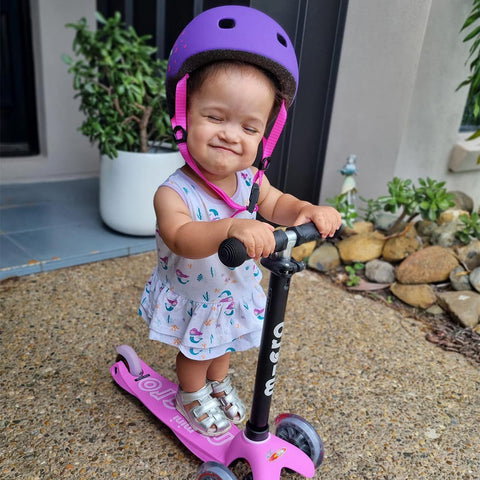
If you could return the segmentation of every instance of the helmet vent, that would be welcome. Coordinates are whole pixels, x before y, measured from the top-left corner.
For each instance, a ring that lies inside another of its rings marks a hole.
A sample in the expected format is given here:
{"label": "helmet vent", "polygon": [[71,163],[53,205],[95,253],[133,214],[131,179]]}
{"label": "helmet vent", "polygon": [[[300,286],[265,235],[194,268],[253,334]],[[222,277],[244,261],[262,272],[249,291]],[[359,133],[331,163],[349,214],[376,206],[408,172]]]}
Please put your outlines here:
{"label": "helmet vent", "polygon": [[235,27],[235,20],[230,18],[224,18],[220,20],[218,24],[220,28],[225,29],[231,29]]}
{"label": "helmet vent", "polygon": [[279,33],[277,33],[277,39],[281,45],[282,44],[285,47],[287,47],[287,42],[285,38]]}

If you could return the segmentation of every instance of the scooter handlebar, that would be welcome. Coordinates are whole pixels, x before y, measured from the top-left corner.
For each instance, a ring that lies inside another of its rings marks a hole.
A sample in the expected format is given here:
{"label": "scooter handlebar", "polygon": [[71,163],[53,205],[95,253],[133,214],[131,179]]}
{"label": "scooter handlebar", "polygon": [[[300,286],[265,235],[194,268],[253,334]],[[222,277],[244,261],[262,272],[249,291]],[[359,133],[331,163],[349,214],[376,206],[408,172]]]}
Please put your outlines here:
{"label": "scooter handlebar", "polygon": [[[218,252],[219,257],[223,264],[229,267],[237,267],[244,263],[249,257],[243,243],[238,238],[228,238],[221,243]],[[313,222],[301,225],[287,228],[288,231],[293,231],[296,235],[296,241],[295,246],[318,239],[321,235]],[[287,247],[288,241],[288,237],[284,230],[277,230],[273,232],[275,241],[275,252],[282,251]],[[341,229],[334,234],[337,236]]]}

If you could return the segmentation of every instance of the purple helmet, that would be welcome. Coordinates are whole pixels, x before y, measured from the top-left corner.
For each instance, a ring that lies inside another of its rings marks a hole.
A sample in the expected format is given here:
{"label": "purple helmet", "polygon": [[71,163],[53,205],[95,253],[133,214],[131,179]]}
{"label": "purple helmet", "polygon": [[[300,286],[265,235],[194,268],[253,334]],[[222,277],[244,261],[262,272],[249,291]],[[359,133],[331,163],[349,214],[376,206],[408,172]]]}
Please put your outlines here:
{"label": "purple helmet", "polygon": [[279,24],[264,13],[250,7],[236,6],[222,6],[205,11],[193,19],[184,29],[175,42],[169,58],[167,70],[167,100],[171,117],[175,111],[175,88],[177,83],[183,76],[208,63],[224,60],[235,60],[244,61],[258,66],[271,73],[277,79],[288,106],[292,103],[296,93],[298,80],[298,64],[293,46],[287,34]]}

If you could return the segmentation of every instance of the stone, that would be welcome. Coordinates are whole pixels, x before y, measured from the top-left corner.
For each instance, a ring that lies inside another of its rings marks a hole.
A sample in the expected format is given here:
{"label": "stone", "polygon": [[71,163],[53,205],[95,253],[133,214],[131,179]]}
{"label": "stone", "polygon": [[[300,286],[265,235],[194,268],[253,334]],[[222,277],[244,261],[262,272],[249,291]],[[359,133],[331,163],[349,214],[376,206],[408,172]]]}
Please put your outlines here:
{"label": "stone", "polygon": [[450,208],[455,209],[464,210],[470,213],[474,212],[473,211],[474,203],[472,198],[468,195],[463,192],[459,191],[450,191],[454,196],[453,200],[456,204]]}
{"label": "stone", "polygon": [[316,241],[311,241],[294,248],[292,251],[292,256],[295,260],[300,261],[304,260],[306,258],[310,257],[316,247]]}
{"label": "stone", "polygon": [[458,245],[461,243],[459,239],[456,234],[461,227],[461,220],[454,220],[451,222],[444,223],[441,225],[437,225],[432,231],[430,238],[430,243],[433,245],[438,245],[444,247],[450,247]]}
{"label": "stone", "polygon": [[385,240],[384,235],[375,231],[373,232],[362,233],[351,236],[338,242],[337,247],[339,251],[341,260],[345,263],[360,262],[367,262],[381,256]]}
{"label": "stone", "polygon": [[466,327],[473,328],[479,324],[480,320],[480,294],[472,291],[461,291],[457,292],[445,292],[437,294],[437,298],[440,305],[446,310],[447,310],[454,319]]}
{"label": "stone", "polygon": [[465,214],[469,215],[469,212],[468,212],[464,210],[453,209],[449,209],[441,213],[438,218],[436,222],[439,225],[443,225],[443,224],[457,221],[459,219],[460,215],[465,215]]}
{"label": "stone", "polygon": [[339,253],[336,247],[329,243],[324,243],[314,250],[308,261],[308,266],[313,269],[323,272],[329,271],[335,268],[340,265],[340,258]]}
{"label": "stone", "polygon": [[427,220],[421,220],[415,223],[415,225],[417,233],[422,239],[424,243],[428,243],[430,242],[430,238],[433,231],[437,226],[435,222]]}
{"label": "stone", "polygon": [[458,266],[453,269],[449,276],[452,288],[457,291],[472,290],[472,287],[469,280],[469,274],[462,266]]}
{"label": "stone", "polygon": [[436,296],[431,286],[427,284],[417,285],[406,285],[397,282],[391,285],[390,290],[394,295],[405,303],[414,307],[418,307],[424,309],[431,307],[436,301]]}
{"label": "stone", "polygon": [[375,214],[374,218],[375,228],[379,230],[386,231],[394,224],[397,219],[399,215],[392,214],[387,212],[381,212],[376,214]]}
{"label": "stone", "polygon": [[431,315],[440,315],[446,312],[436,303],[432,305],[432,306],[425,310],[425,312]]}
{"label": "stone", "polygon": [[372,222],[364,221],[354,222],[353,227],[349,227],[345,225],[342,230],[342,236],[350,236],[356,234],[362,233],[371,232],[374,230],[374,225]]}
{"label": "stone", "polygon": [[417,237],[417,233],[415,227],[412,222],[403,234],[387,239],[387,240],[383,248],[382,255],[383,259],[389,262],[399,262],[415,251],[419,250],[421,245]]}
{"label": "stone", "polygon": [[468,270],[472,270],[480,266],[480,240],[476,240],[471,242],[467,245],[455,247],[454,250],[459,260]]}
{"label": "stone", "polygon": [[480,267],[477,267],[470,273],[469,277],[469,281],[473,288],[478,292],[480,292]]}
{"label": "stone", "polygon": [[454,268],[458,266],[458,261],[452,252],[445,248],[438,246],[429,246],[411,254],[397,267],[396,275],[399,282],[405,284],[420,284],[441,282],[449,279],[449,275]]}
{"label": "stone", "polygon": [[395,271],[394,266],[384,260],[375,259],[366,263],[365,268],[365,275],[367,279],[373,282],[380,283],[393,283],[395,280]]}

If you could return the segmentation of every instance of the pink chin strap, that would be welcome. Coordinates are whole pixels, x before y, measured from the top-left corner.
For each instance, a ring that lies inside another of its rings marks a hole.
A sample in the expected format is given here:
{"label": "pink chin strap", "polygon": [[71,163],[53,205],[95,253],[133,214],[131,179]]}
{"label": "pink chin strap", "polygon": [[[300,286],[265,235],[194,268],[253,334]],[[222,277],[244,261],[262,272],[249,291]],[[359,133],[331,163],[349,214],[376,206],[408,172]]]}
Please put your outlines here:
{"label": "pink chin strap", "polygon": [[284,102],[283,101],[278,115],[268,138],[263,138],[263,146],[262,159],[260,167],[255,175],[248,206],[239,205],[235,202],[221,189],[207,180],[202,173],[188,150],[187,141],[187,81],[190,75],[186,74],[177,84],[176,88],[175,105],[175,114],[171,121],[174,133],[175,139],[181,154],[186,162],[192,169],[219,197],[223,199],[228,206],[235,210],[231,218],[244,211],[255,212],[259,209],[257,204],[259,196],[260,187],[264,173],[269,164],[270,157],[286,122],[287,114]]}

